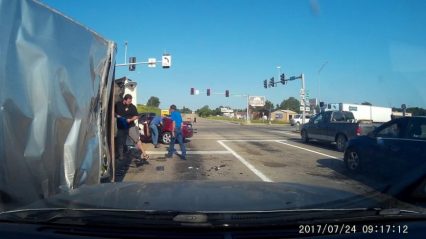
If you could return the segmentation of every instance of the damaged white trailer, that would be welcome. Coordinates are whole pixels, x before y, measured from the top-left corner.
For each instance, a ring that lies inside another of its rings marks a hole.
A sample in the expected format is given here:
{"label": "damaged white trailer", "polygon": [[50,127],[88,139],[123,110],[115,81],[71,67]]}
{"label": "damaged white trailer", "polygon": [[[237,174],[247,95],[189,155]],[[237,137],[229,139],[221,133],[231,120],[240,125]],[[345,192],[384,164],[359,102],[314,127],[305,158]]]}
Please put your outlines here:
{"label": "damaged white trailer", "polygon": [[8,202],[23,204],[86,184],[98,184],[103,176],[108,177],[112,162],[113,129],[112,118],[114,67],[116,48],[115,43],[105,39],[95,32],[52,9],[38,2],[30,0],[15,1],[0,0],[0,167],[0,212]]}

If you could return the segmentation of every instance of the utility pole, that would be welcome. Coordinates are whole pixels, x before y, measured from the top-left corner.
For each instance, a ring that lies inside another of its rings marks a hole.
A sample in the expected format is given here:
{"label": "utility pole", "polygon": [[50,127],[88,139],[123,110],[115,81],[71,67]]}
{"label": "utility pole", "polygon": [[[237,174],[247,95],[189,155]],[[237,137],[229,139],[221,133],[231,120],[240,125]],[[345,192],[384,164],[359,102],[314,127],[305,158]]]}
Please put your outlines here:
{"label": "utility pole", "polygon": [[247,107],[246,118],[246,122],[249,123],[249,94],[247,94]]}
{"label": "utility pole", "polygon": [[305,114],[306,110],[305,93],[305,86],[304,75],[302,72],[301,76],[302,86],[301,93],[302,91],[301,97],[301,101],[303,104],[302,120],[302,124],[305,124]]}
{"label": "utility pole", "polygon": [[127,53],[128,43],[129,42],[125,41],[125,49],[124,60],[124,64],[127,64]]}

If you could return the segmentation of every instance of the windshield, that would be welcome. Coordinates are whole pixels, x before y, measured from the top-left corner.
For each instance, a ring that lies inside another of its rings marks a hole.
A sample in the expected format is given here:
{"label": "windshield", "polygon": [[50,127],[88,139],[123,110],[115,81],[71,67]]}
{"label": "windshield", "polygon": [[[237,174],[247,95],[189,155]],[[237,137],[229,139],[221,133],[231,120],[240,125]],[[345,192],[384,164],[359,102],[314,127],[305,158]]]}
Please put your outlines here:
{"label": "windshield", "polygon": [[1,35],[8,41],[0,41],[0,121],[3,125],[0,131],[0,208],[1,212],[29,208],[103,208],[125,210],[235,212],[312,209],[396,208],[425,209],[426,128],[426,30],[426,1],[285,0],[137,1],[108,0],[104,1],[27,0],[4,3],[0,0]]}

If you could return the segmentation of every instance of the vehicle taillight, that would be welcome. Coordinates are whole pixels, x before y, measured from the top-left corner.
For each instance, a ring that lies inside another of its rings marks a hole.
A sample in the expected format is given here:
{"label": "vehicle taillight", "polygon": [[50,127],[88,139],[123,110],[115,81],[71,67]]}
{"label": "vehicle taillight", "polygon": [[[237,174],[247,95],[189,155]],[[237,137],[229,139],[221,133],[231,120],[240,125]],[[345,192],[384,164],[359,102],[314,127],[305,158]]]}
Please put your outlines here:
{"label": "vehicle taillight", "polygon": [[356,135],[359,136],[361,135],[361,127],[358,126],[356,129]]}

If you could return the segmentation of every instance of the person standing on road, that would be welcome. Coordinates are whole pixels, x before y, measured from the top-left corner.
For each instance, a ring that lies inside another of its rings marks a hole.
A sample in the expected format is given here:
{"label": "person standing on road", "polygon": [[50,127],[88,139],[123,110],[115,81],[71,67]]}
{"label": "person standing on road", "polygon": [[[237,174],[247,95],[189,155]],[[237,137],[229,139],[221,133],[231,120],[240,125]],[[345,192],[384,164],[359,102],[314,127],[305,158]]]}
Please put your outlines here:
{"label": "person standing on road", "polygon": [[140,140],[139,131],[135,125],[134,121],[138,119],[138,113],[136,107],[132,103],[132,97],[130,94],[126,94],[121,102],[116,103],[115,108],[115,115],[117,119],[117,129],[118,127],[117,135],[117,139],[119,160],[124,160],[124,148],[128,136],[139,149],[142,153],[141,158],[146,160],[150,158],[145,152],[142,146],[142,142]]}
{"label": "person standing on road", "polygon": [[174,147],[176,139],[177,140],[180,146],[180,148],[182,152],[181,158],[182,160],[186,160],[186,149],[183,141],[182,128],[181,130],[182,124],[182,119],[181,114],[180,112],[176,110],[176,105],[171,105],[169,110],[171,114],[170,116],[172,120],[172,138],[168,149],[168,153],[166,154],[166,158],[171,158],[172,156],[175,151]]}
{"label": "person standing on road", "polygon": [[151,120],[150,124],[151,134],[152,142],[155,146],[155,148],[158,148],[158,138],[159,136],[158,127],[162,125],[162,117],[160,116],[156,116]]}

